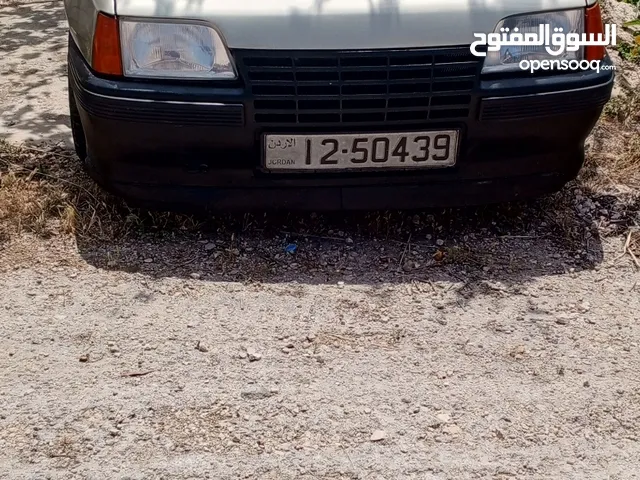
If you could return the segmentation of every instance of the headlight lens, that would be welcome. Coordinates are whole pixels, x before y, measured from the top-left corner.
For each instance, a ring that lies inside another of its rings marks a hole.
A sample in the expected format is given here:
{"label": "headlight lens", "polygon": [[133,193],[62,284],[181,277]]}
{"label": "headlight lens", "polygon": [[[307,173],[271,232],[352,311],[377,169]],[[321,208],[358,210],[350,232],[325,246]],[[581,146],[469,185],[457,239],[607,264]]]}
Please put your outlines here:
{"label": "headlight lens", "polygon": [[[540,30],[540,25],[548,24],[552,35],[555,28],[562,28],[565,35],[571,33],[582,34],[584,30],[584,9],[560,11],[538,14],[520,15],[500,20],[493,33],[502,33],[501,29],[508,28],[511,33],[516,26],[521,34],[532,33],[538,34]],[[483,73],[490,73],[518,71],[521,60],[551,60],[556,59],[581,60],[584,54],[582,46],[578,51],[569,52],[565,51],[561,56],[553,56],[548,53],[545,45],[525,46],[501,46],[500,51],[488,51],[484,62]]]}
{"label": "headlight lens", "polygon": [[196,79],[235,79],[236,75],[229,53],[219,34],[212,28],[202,25],[176,23],[144,22],[121,20],[120,31],[124,75],[132,77]]}

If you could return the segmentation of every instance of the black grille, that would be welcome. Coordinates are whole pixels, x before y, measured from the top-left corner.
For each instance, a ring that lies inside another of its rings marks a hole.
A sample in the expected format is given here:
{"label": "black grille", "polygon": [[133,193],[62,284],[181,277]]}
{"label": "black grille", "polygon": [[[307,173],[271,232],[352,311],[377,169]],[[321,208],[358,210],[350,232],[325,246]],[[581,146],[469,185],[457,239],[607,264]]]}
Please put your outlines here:
{"label": "black grille", "polygon": [[609,91],[595,88],[566,92],[539,94],[526,96],[495,98],[488,98],[483,100],[480,109],[480,120],[487,121],[491,120],[502,121],[536,118],[573,113],[583,110],[589,110],[601,108],[606,104],[609,98]]}
{"label": "black grille", "polygon": [[415,124],[427,121],[462,120],[470,115],[471,94],[479,75],[480,64],[477,58],[471,55],[468,46],[434,50],[395,50],[328,52],[298,52],[234,51],[237,63],[254,99],[254,119],[258,124],[267,125],[331,124],[372,125],[392,122],[400,124]]}

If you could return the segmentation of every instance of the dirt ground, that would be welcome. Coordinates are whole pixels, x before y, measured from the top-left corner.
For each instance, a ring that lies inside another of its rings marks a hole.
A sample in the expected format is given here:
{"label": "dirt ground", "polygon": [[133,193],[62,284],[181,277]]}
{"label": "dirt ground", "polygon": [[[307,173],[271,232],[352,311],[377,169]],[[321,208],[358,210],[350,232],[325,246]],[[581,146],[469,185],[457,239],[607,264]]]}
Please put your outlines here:
{"label": "dirt ground", "polygon": [[[51,230],[47,235],[21,234],[0,240],[0,478],[15,479],[414,479],[640,479],[640,272],[625,245],[640,220],[638,194],[620,187],[597,192],[580,180],[552,199],[495,207],[438,211],[318,215],[280,214],[219,216],[201,228],[148,228],[142,233],[102,242]],[[0,6],[0,137],[15,143],[45,140],[62,146],[53,155],[63,156],[68,142],[65,65],[66,32],[60,2]]]}

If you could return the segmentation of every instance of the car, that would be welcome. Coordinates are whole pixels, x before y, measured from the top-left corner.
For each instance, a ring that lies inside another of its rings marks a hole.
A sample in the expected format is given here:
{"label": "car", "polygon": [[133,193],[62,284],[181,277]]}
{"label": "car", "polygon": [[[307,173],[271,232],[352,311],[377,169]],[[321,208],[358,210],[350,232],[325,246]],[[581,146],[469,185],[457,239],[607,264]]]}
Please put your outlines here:
{"label": "car", "polygon": [[[157,208],[353,210],[405,209],[484,204],[534,197],[557,191],[577,176],[585,157],[584,143],[610,96],[615,75],[604,45],[609,33],[596,0],[252,0],[225,2],[216,0],[64,0],[70,29],[68,63],[70,117],[76,151],[91,176],[105,189],[136,204]],[[550,52],[550,44],[526,35],[537,32],[566,33],[565,52]],[[532,68],[556,59],[574,63],[573,68]],[[522,32],[529,45],[505,32]]]}

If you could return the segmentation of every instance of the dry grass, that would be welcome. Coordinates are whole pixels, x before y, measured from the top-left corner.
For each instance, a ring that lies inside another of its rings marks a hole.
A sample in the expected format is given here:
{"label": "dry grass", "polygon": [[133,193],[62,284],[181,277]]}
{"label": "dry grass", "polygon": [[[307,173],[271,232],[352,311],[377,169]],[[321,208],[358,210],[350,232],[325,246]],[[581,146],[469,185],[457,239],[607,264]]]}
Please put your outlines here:
{"label": "dry grass", "polygon": [[636,267],[640,269],[640,228],[634,228],[628,231],[627,237],[625,242],[623,255],[628,254],[632,259]]}
{"label": "dry grass", "polygon": [[604,187],[614,186],[629,191],[640,192],[640,92],[629,92],[612,99],[605,109],[601,121],[594,130],[593,141],[582,178],[587,185],[593,189],[598,190]]}
{"label": "dry grass", "polygon": [[82,239],[102,241],[122,237],[144,228],[155,230],[162,229],[192,230],[200,226],[193,216],[168,213],[156,213],[128,207],[126,203],[105,193],[81,171],[78,158],[65,150],[56,147],[43,149],[23,146],[15,146],[0,141],[0,238],[7,238],[12,235],[26,232],[45,237],[60,234],[73,234]]}

